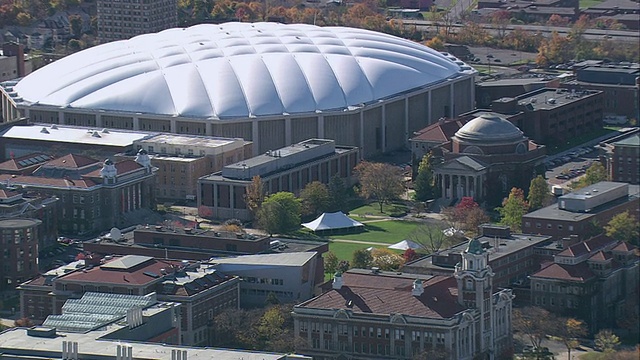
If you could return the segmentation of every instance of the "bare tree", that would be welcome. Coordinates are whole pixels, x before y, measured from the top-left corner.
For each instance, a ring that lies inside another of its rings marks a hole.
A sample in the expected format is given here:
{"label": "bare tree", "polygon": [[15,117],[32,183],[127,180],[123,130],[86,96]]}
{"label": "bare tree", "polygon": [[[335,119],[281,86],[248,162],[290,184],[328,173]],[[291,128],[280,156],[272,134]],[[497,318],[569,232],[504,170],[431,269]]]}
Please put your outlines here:
{"label": "bare tree", "polygon": [[435,225],[431,224],[422,224],[418,226],[408,235],[409,239],[417,243],[428,253],[433,253],[437,252],[441,249],[445,248],[455,242],[454,238],[445,235],[442,229]]}
{"label": "bare tree", "polygon": [[513,328],[525,335],[529,340],[535,349],[539,349],[547,333],[556,326],[558,318],[542,308],[538,307],[525,307],[525,308],[513,310]]}
{"label": "bare tree", "polygon": [[362,196],[367,199],[374,198],[379,205],[381,214],[383,211],[382,207],[384,203],[397,198],[404,192],[403,176],[401,170],[396,166],[385,163],[361,162],[354,169],[360,183],[360,191]]}

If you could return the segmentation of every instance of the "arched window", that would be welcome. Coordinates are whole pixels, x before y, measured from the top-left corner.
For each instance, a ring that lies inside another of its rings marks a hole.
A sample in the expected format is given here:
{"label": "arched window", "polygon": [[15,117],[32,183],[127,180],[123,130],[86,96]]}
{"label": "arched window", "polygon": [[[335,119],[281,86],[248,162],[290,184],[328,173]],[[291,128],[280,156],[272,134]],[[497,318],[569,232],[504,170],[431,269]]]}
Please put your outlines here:
{"label": "arched window", "polygon": [[477,146],[469,146],[464,149],[463,153],[473,154],[484,155],[484,153],[481,148],[480,148]]}
{"label": "arched window", "polygon": [[522,154],[526,153],[527,149],[525,144],[523,143],[519,143],[516,147],[516,154]]}

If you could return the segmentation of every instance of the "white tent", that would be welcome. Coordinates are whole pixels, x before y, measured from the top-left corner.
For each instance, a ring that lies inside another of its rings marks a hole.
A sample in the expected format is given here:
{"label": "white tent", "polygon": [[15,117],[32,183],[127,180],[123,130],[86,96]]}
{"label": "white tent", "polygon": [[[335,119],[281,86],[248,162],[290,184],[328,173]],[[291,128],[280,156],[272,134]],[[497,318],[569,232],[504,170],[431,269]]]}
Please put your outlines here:
{"label": "white tent", "polygon": [[413,241],[409,240],[402,240],[402,241],[392,245],[388,246],[389,249],[405,250],[410,249],[419,249],[423,247],[419,244]]}
{"label": "white tent", "polygon": [[314,220],[308,223],[304,223],[301,225],[315,232],[318,231],[339,230],[354,229],[360,229],[364,227],[363,224],[348,217],[344,213],[340,212],[336,212],[332,213],[324,213]]}

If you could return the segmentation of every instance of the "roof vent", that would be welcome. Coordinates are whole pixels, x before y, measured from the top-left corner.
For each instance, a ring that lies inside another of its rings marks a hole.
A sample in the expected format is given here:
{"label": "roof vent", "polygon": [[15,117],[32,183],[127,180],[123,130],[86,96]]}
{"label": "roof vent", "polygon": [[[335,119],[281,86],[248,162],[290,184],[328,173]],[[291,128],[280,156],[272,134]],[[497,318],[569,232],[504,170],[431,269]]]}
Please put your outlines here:
{"label": "roof vent", "polygon": [[43,127],[40,132],[40,133],[49,134],[51,133],[44,127]]}
{"label": "roof vent", "polygon": [[424,288],[421,280],[417,279],[413,282],[412,295],[415,296],[421,296],[424,292]]}
{"label": "roof vent", "polygon": [[100,138],[101,138],[101,136],[98,131],[94,131],[91,136],[93,137]]}
{"label": "roof vent", "polygon": [[335,273],[333,281],[332,286],[333,289],[340,290],[343,285],[343,282],[342,273],[338,271],[338,272]]}
{"label": "roof vent", "polygon": [[108,129],[107,128],[103,128],[101,132],[106,134],[110,133]]}
{"label": "roof vent", "polygon": [[58,128],[56,124],[52,124],[54,125],[51,125],[51,129],[57,130]]}

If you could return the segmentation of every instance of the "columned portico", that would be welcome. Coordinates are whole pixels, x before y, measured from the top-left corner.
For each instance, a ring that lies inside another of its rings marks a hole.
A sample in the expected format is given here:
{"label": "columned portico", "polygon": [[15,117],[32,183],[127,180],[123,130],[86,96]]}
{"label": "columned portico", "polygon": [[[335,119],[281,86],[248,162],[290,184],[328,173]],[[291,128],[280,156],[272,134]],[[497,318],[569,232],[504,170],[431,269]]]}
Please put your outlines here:
{"label": "columned portico", "polygon": [[487,175],[487,169],[484,165],[477,161],[465,156],[451,160],[436,168],[434,171],[436,182],[441,192],[440,196],[446,199],[459,199],[463,197],[471,197],[478,201],[482,200],[484,196],[484,192],[482,185]]}

